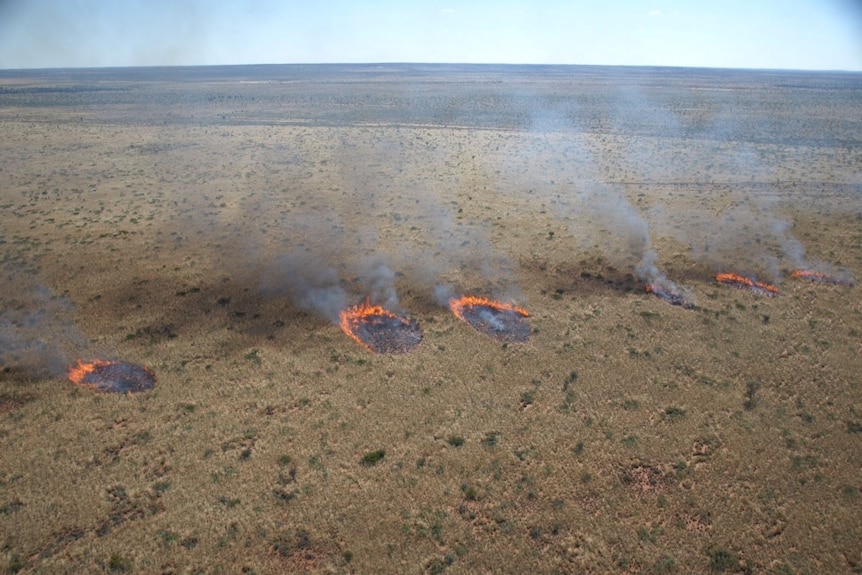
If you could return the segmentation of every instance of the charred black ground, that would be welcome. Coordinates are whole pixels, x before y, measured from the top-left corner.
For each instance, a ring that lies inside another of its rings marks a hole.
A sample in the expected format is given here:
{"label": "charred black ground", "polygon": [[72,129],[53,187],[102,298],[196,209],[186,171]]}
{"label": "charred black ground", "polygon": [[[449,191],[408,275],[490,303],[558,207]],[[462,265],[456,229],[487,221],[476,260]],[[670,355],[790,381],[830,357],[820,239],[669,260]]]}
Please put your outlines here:
{"label": "charred black ground", "polygon": [[102,392],[119,393],[136,393],[148,391],[154,388],[156,384],[156,376],[152,371],[145,367],[132,363],[120,362],[97,361],[90,364],[81,363],[70,372],[70,378],[74,383],[95,389]]}
{"label": "charred black ground", "polygon": [[691,310],[695,308],[694,303],[687,298],[684,294],[667,290],[651,284],[646,287],[646,291],[672,305],[681,307],[685,309]]}
{"label": "charred black ground", "polygon": [[501,309],[485,304],[465,304],[462,311],[463,319],[475,329],[501,342],[510,343],[520,343],[527,342],[531,335],[531,329],[525,320],[525,316],[513,309]]}
{"label": "charred black ground", "polygon": [[409,352],[416,348],[423,339],[423,333],[417,321],[387,314],[370,314],[349,319],[350,333],[361,343],[376,353],[383,354],[396,354]]}

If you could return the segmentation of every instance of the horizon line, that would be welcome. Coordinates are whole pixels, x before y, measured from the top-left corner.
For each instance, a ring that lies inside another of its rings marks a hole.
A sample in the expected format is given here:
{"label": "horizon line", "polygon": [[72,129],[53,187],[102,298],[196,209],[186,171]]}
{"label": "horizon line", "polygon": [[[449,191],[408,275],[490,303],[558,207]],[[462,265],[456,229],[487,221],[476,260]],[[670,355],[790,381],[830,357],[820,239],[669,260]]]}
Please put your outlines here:
{"label": "horizon line", "polygon": [[278,63],[273,62],[218,64],[154,64],[103,66],[51,66],[27,68],[0,67],[0,72],[24,72],[74,70],[103,70],[173,68],[231,68],[266,66],[436,66],[487,66],[510,67],[546,67],[645,68],[689,70],[711,70],[765,72],[847,73],[852,74],[862,73],[862,69],[822,68],[796,68],[693,66],[658,64],[585,64],[563,63],[518,63],[496,62],[436,62],[384,61],[370,62],[300,62]]}

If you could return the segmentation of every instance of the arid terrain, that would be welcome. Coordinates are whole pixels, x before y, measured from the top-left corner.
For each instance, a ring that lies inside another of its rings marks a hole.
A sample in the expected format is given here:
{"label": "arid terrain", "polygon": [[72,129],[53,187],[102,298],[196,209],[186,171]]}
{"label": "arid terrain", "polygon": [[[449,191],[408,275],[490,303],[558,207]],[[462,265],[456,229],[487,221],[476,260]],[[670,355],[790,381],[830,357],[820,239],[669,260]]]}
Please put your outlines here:
{"label": "arid terrain", "polygon": [[[582,67],[366,65],[0,71],[0,566],[9,573],[723,573],[789,574],[862,573],[862,288],[790,278],[793,269],[814,269],[849,282],[862,278],[862,74]],[[338,312],[367,298],[419,323],[425,338],[410,353],[374,354],[341,332]],[[501,343],[454,317],[446,301],[472,293],[524,307],[531,330],[527,343]],[[78,360],[119,359],[149,367],[159,379],[154,390],[130,395],[102,393],[69,382],[66,371]],[[715,282],[717,272],[733,272],[777,286],[781,295],[768,297]],[[695,308],[682,309],[645,292],[648,282],[680,291]]]}

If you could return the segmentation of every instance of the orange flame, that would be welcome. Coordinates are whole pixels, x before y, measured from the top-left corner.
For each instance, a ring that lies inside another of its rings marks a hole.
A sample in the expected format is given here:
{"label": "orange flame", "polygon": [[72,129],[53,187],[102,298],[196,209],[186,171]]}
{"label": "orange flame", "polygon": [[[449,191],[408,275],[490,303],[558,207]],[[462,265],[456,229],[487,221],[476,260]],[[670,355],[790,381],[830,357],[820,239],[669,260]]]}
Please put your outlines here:
{"label": "orange flame", "polygon": [[791,273],[791,278],[797,278],[814,279],[821,280],[827,277],[825,274],[811,270],[796,270]]}
{"label": "orange flame", "polygon": [[135,393],[145,391],[152,388],[156,382],[155,374],[148,368],[138,365],[120,361],[102,360],[94,360],[90,362],[85,362],[79,359],[76,365],[70,366],[67,375],[68,379],[74,384],[100,391]]}
{"label": "orange flame", "polygon": [[401,319],[396,315],[379,305],[371,305],[369,297],[363,302],[340,312],[340,326],[343,332],[367,349],[375,351],[359,337],[356,332],[360,323],[365,319],[371,316],[380,316]]}
{"label": "orange flame", "polygon": [[95,360],[92,362],[87,363],[79,359],[76,366],[70,366],[67,376],[72,383],[86,386],[85,380],[87,375],[91,373],[98,367],[110,365],[115,362],[103,360]]}
{"label": "orange flame", "polygon": [[715,276],[716,281],[738,287],[747,288],[764,294],[773,296],[781,293],[776,286],[731,273],[720,273]]}
{"label": "orange flame", "polygon": [[464,309],[471,306],[482,305],[500,311],[511,311],[528,318],[530,314],[523,308],[482,297],[465,295],[459,298],[454,298],[449,301],[449,306],[454,315],[460,319],[466,321],[464,314]]}

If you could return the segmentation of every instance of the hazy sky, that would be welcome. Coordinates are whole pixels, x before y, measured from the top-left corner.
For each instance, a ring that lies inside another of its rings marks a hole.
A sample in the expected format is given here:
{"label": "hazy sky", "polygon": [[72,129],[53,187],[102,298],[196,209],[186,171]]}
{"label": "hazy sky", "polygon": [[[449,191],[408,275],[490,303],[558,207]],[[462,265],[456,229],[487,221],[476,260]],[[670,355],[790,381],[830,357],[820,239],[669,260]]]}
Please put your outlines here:
{"label": "hazy sky", "polygon": [[646,65],[803,69],[834,69],[862,71],[862,0],[572,0],[568,1],[354,0],[239,1],[197,0],[0,0],[0,68],[271,63],[366,62],[439,62]]}

